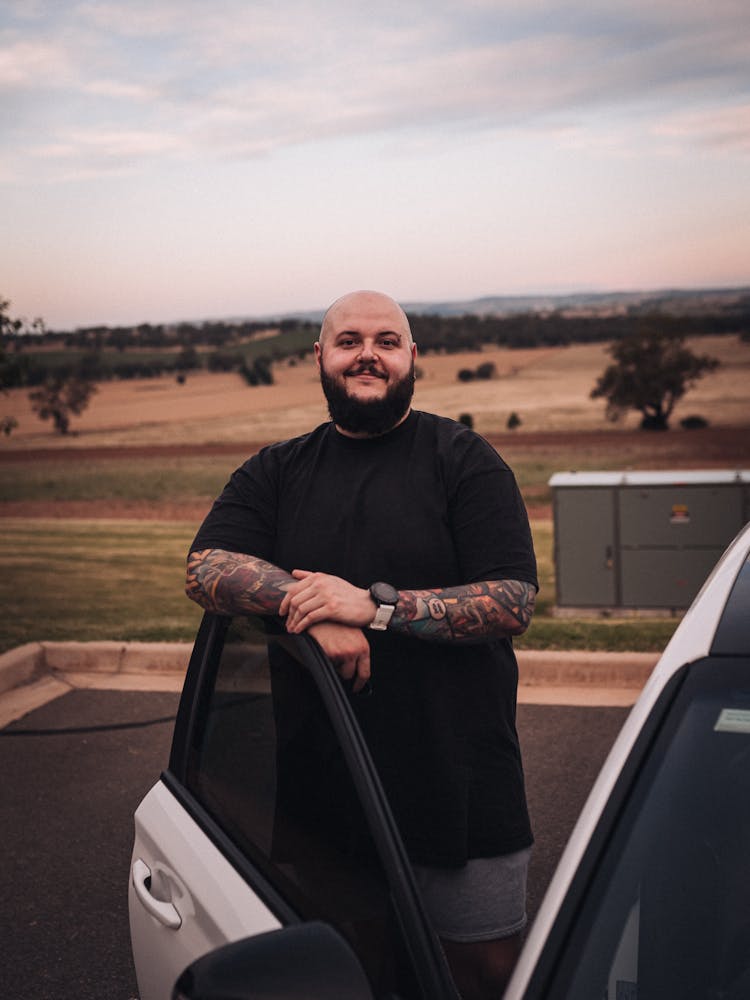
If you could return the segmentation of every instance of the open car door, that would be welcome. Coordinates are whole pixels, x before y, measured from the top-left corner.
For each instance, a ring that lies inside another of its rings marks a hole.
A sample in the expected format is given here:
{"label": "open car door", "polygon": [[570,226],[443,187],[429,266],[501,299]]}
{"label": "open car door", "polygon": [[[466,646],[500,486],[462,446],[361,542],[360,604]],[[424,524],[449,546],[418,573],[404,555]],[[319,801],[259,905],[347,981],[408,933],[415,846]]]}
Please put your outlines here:
{"label": "open car door", "polygon": [[[194,648],[179,707],[169,765],[137,810],[129,892],[131,939],[141,1000],[168,1000],[178,977],[191,962],[224,945],[271,932],[286,979],[298,972],[302,993],[290,984],[283,996],[344,997],[456,998],[442,952],[425,915],[401,840],[350,704],[352,698],[319,648],[308,636],[290,637],[271,622],[205,614]],[[308,960],[316,952],[323,960],[315,964],[323,981],[316,987]],[[344,991],[340,970],[349,969],[349,992]],[[335,976],[330,962],[341,967]]]}

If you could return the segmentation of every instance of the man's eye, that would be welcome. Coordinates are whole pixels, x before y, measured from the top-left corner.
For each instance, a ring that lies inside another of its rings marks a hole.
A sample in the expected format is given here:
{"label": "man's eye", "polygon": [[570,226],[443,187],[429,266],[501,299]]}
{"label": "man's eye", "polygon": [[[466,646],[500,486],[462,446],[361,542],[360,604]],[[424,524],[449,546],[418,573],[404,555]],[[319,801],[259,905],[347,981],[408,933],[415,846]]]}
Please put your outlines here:
{"label": "man's eye", "polygon": [[398,342],[394,339],[390,338],[385,339],[380,341],[381,346],[388,348],[394,348],[398,346]]}

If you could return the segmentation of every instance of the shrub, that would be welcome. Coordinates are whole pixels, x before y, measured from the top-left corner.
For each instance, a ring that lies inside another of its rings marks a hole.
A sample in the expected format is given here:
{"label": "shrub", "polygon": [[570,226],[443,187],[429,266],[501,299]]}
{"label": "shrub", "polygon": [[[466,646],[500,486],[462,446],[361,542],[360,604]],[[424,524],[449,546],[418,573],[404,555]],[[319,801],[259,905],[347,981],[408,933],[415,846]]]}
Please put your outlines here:
{"label": "shrub", "polygon": [[273,385],[274,383],[270,360],[263,356],[256,358],[253,366],[259,383],[265,385]]}
{"label": "shrub", "polygon": [[506,425],[507,429],[511,431],[517,428],[522,423],[521,419],[517,413],[514,410],[509,416]]}
{"label": "shrub", "polygon": [[680,424],[685,430],[701,429],[709,426],[709,421],[699,415],[690,415],[680,420]]}
{"label": "shrub", "polygon": [[465,368],[458,371],[457,376],[458,380],[467,382],[475,379],[484,380],[492,379],[497,377],[497,370],[494,362],[485,362],[480,364],[474,369]]}
{"label": "shrub", "polygon": [[473,429],[474,424],[473,417],[470,413],[462,413],[458,418],[458,422],[464,425],[470,429]]}
{"label": "shrub", "polygon": [[497,375],[496,365],[492,362],[485,362],[479,365],[478,365],[475,371],[475,375],[477,379],[487,380],[495,378]]}

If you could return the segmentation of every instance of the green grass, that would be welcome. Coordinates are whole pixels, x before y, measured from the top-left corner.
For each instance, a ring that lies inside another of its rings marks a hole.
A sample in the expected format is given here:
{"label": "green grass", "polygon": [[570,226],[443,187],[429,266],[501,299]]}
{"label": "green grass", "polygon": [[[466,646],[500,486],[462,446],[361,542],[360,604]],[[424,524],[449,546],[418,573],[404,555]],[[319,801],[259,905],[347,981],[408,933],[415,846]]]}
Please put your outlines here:
{"label": "green grass", "polygon": [[[0,652],[32,640],[96,640],[191,641],[194,636],[202,613],[183,593],[185,556],[196,527],[194,523],[155,521],[94,520],[45,520],[5,518],[2,523],[6,551],[5,570],[0,579],[0,602],[4,612],[0,624]],[[660,651],[676,626],[677,620],[557,620],[548,615],[554,600],[554,575],[551,522],[537,521],[533,524],[541,587],[538,612],[528,633],[516,642],[519,648],[540,648]]]}
{"label": "green grass", "polygon": [[0,625],[0,651],[31,641],[52,640],[104,640],[180,641],[193,639],[200,619],[201,610],[183,595],[185,555],[195,530],[194,524],[183,523],[86,520],[68,521],[5,519],[2,526],[5,540],[5,571],[0,579],[0,602],[4,611]]}
{"label": "green grass", "polygon": [[[249,453],[240,444],[236,453],[159,456],[144,456],[137,459],[107,458],[67,451],[58,457],[37,458],[33,463],[8,453],[0,464],[0,500],[45,500],[120,499],[156,501],[195,498],[207,499],[216,496],[223,486],[232,470],[247,459]],[[522,491],[529,503],[550,502],[550,492],[547,484],[551,475],[561,467],[559,456],[551,455],[549,460],[537,462],[512,461]],[[591,467],[604,468],[602,462],[594,462]],[[617,456],[613,455],[611,460],[614,466]]]}
{"label": "green grass", "polygon": [[68,452],[58,458],[37,459],[34,463],[9,457],[0,464],[0,498],[7,500],[51,500],[118,499],[155,501],[215,497],[226,482],[232,470],[247,458],[247,452],[238,447],[237,455],[147,456],[125,461],[121,458],[100,458]]}
{"label": "green grass", "polygon": [[584,650],[618,652],[661,652],[677,626],[679,619],[628,619],[624,620],[580,619],[555,619],[541,615],[535,616],[527,633],[514,642],[517,649],[541,649]]}

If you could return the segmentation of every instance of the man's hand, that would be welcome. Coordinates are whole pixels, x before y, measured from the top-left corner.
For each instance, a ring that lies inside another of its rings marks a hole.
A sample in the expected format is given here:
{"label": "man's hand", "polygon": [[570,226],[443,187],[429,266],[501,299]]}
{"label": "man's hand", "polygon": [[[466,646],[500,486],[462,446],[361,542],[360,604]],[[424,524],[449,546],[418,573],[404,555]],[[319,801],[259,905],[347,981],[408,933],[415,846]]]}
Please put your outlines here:
{"label": "man's hand", "polygon": [[310,627],[308,631],[331,661],[343,680],[353,680],[353,691],[358,694],[369,681],[371,675],[369,646],[361,629],[331,622],[324,622]]}
{"label": "man's hand", "polygon": [[321,622],[335,622],[360,628],[369,625],[375,616],[376,608],[368,590],[359,588],[336,576],[303,570],[293,570],[292,575],[297,582],[288,586],[279,608],[279,614],[286,619],[287,632],[300,633]]}

